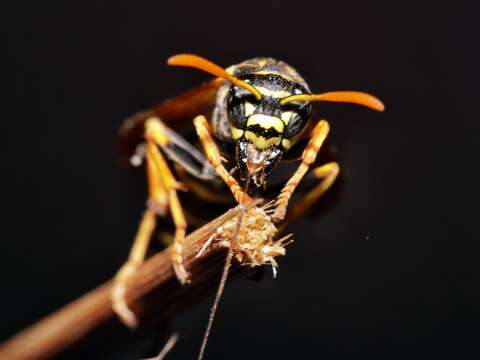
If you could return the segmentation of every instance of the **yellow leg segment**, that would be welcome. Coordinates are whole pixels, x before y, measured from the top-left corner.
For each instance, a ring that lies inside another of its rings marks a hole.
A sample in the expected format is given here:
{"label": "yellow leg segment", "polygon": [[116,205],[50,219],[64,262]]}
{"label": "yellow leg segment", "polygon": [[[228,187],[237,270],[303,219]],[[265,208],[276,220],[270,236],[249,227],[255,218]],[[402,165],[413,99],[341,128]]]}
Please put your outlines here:
{"label": "yellow leg segment", "polygon": [[312,133],[311,138],[302,155],[302,161],[297,170],[284,187],[277,198],[276,203],[276,210],[272,216],[272,220],[277,223],[281,221],[285,218],[287,206],[294,191],[309,168],[314,162],[319,151],[329,131],[329,123],[325,120],[320,120],[313,130]]}
{"label": "yellow leg segment", "polygon": [[240,204],[244,204],[253,200],[244,192],[238,183],[228,171],[225,168],[222,163],[222,159],[218,148],[211,136],[208,123],[205,117],[201,115],[196,117],[194,120],[194,124],[196,129],[197,134],[203,146],[206,155],[209,162],[218,174],[228,186],[236,200]]}
{"label": "yellow leg segment", "polygon": [[146,124],[147,150],[147,157],[151,158],[158,172],[158,181],[164,186],[169,208],[171,214],[176,228],[173,246],[172,247],[172,263],[177,277],[183,285],[188,279],[188,274],[183,265],[181,256],[187,225],[180,202],[178,198],[176,190],[183,188],[181,184],[177,182],[170,170],[166,161],[162,155],[157,145],[168,144],[168,139],[163,131],[163,124],[156,118],[147,120]]}
{"label": "yellow leg segment", "polygon": [[148,207],[139,226],[128,260],[119,271],[115,277],[111,295],[113,309],[124,323],[130,327],[137,327],[137,320],[135,314],[129,309],[125,301],[125,293],[128,282],[145,259],[147,249],[156,224],[156,215],[165,215],[169,209],[176,227],[172,254],[172,263],[176,274],[181,283],[185,283],[189,275],[183,266],[181,253],[187,225],[183,213],[176,191],[182,188],[181,184],[176,181],[158,147],[170,143],[165,133],[163,123],[157,118],[149,118],[145,124],[145,137],[147,141],[146,164],[149,194]]}
{"label": "yellow leg segment", "polygon": [[114,283],[111,294],[112,307],[114,311],[125,324],[132,328],[137,327],[138,323],[135,315],[129,308],[125,300],[125,294],[128,281],[135,273],[141,264],[143,263],[150,239],[156,223],[155,219],[156,215],[152,209],[147,209],[143,217],[136,235],[128,260],[117,273],[114,279]]}

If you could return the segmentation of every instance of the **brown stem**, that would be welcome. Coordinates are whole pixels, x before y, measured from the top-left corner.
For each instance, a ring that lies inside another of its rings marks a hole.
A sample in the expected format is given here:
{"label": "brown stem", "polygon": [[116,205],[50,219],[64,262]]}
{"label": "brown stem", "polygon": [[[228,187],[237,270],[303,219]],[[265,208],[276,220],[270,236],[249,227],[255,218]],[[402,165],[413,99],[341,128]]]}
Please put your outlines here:
{"label": "brown stem", "polygon": [[[140,318],[150,310],[154,310],[156,318],[167,319],[186,307],[199,300],[205,295],[212,292],[216,288],[223,266],[227,249],[217,246],[209,246],[199,259],[195,257],[208,239],[216,232],[217,228],[238,214],[240,208],[236,207],[192,233],[186,239],[183,257],[184,263],[192,275],[192,282],[182,287],[174,275],[170,260],[170,250],[167,249],[149,258],[141,267],[138,272],[132,279],[127,290],[126,299],[131,307]],[[111,307],[110,296],[112,281],[109,281],[14,336],[0,345],[0,359],[46,359],[60,352],[86,335],[114,315]],[[237,274],[247,268],[236,265],[232,267],[232,275]]]}

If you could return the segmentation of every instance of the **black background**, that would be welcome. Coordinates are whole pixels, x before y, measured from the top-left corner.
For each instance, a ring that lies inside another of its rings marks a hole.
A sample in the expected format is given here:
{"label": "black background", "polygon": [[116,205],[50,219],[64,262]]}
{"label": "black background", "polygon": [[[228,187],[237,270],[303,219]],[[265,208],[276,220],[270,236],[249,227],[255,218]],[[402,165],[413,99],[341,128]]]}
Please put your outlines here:
{"label": "black background", "polygon": [[[2,86],[8,91],[2,102],[1,139],[2,196],[1,282],[1,340],[110,278],[126,258],[144,204],[146,191],[144,177],[127,172],[118,164],[115,143],[116,130],[124,117],[194,86],[210,77],[197,71],[167,68],[165,59],[176,52],[195,52],[226,66],[254,56],[270,56],[282,59],[299,69],[314,90],[354,89],[368,91],[383,99],[388,109],[382,114],[349,105],[315,105],[331,124],[331,142],[337,146],[344,186],[336,204],[320,216],[307,216],[291,227],[296,240],[280,263],[278,279],[272,279],[269,272],[262,283],[241,280],[228,287],[222,301],[207,352],[207,359],[282,358],[323,359],[406,358],[478,358],[480,313],[478,210],[478,151],[480,120],[478,116],[478,10],[458,2],[383,2],[379,1],[315,2],[171,2],[157,0],[149,2],[21,2],[2,10],[2,22],[7,38]],[[148,330],[132,334],[115,320],[63,355],[65,359],[134,359],[146,356],[155,338]],[[168,359],[193,358],[196,354],[211,302],[210,298],[179,317],[172,327],[182,335]]]}

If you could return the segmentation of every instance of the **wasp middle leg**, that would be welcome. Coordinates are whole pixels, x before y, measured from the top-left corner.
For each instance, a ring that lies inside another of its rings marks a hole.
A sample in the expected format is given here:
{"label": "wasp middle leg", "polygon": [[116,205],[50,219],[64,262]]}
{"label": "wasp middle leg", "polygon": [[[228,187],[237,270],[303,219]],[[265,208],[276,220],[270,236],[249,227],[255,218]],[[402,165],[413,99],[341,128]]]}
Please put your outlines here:
{"label": "wasp middle leg", "polygon": [[[145,123],[146,155],[146,164],[149,195],[147,207],[138,230],[128,259],[116,275],[111,295],[113,308],[124,323],[130,327],[135,327],[137,324],[136,317],[126,304],[125,299],[125,293],[128,282],[135,273],[144,260],[151,237],[156,224],[156,216],[163,216],[169,211],[175,225],[175,232],[171,255],[173,267],[177,277],[182,284],[188,280],[188,273],[183,266],[182,257],[182,251],[187,225],[183,211],[176,191],[182,189],[182,185],[176,180],[167,163],[160,149],[176,162],[184,166],[187,171],[202,179],[213,179],[215,175],[205,158],[171,130],[166,127],[159,118],[154,117],[148,119]],[[194,167],[192,159],[196,160],[198,164]]]}

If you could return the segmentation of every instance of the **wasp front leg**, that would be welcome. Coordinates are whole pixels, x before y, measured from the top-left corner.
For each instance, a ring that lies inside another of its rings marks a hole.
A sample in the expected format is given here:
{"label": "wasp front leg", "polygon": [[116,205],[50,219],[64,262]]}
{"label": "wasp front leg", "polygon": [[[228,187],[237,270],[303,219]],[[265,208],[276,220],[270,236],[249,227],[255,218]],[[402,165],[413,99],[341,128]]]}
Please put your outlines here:
{"label": "wasp front leg", "polygon": [[181,283],[185,283],[189,276],[182,263],[182,249],[187,226],[181,205],[177,195],[177,190],[181,188],[180,184],[177,182],[159,148],[168,145],[170,141],[163,123],[157,118],[150,118],[145,122],[146,154],[146,164],[149,192],[148,207],[143,217],[136,235],[128,260],[116,275],[111,295],[113,308],[124,323],[130,327],[138,326],[136,317],[126,304],[125,299],[125,293],[128,282],[143,262],[156,222],[156,215],[165,215],[169,210],[176,228],[172,249],[172,263],[176,274]]}
{"label": "wasp front leg", "polygon": [[197,134],[203,146],[206,155],[209,162],[215,170],[218,175],[220,176],[230,189],[237,202],[240,204],[244,204],[253,200],[244,192],[238,183],[233,177],[225,168],[222,163],[222,159],[218,147],[211,136],[208,122],[204,116],[198,116],[194,119],[194,123]]}
{"label": "wasp front leg", "polygon": [[[329,123],[325,120],[320,120],[313,130],[310,141],[308,143],[302,155],[302,161],[297,170],[284,187],[277,198],[276,202],[277,208],[272,216],[272,220],[277,223],[282,221],[285,217],[288,204],[293,193],[300,182],[313,163],[314,163],[318,153],[328,134],[329,130]],[[317,197],[321,195],[326,189],[323,189]]]}

